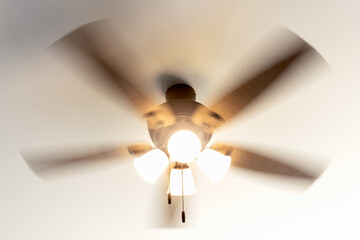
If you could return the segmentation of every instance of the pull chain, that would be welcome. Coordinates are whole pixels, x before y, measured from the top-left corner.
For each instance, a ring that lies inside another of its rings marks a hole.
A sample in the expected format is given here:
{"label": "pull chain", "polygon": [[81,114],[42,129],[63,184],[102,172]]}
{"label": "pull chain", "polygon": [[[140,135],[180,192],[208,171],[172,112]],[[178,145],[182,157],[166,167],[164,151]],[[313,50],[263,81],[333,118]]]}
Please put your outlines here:
{"label": "pull chain", "polygon": [[168,192],[169,190],[168,195],[168,203],[170,206],[171,202],[171,192],[170,188],[171,190],[170,185],[170,172],[171,174],[170,160],[169,161],[169,166],[168,164],[169,169],[169,173],[168,184]]}
{"label": "pull chain", "polygon": [[184,189],[183,174],[183,169],[181,169],[181,173],[182,187],[182,222],[185,223],[185,218],[184,203]]}

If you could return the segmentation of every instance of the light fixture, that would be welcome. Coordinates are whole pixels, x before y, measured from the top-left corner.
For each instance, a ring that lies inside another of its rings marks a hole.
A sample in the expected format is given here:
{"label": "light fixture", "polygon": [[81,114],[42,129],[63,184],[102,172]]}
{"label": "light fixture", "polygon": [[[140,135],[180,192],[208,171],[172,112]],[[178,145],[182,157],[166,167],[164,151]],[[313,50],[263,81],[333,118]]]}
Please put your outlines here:
{"label": "light fixture", "polygon": [[178,162],[184,163],[188,163],[195,160],[201,150],[201,143],[197,135],[194,133],[190,131],[186,130],[180,130],[182,131],[175,132],[170,138],[168,142],[168,150],[170,155],[172,159]]}
{"label": "light fixture", "polygon": [[187,196],[196,194],[197,192],[195,185],[194,180],[191,169],[188,167],[185,169],[180,169],[174,168],[171,170],[170,179],[170,189],[171,195],[176,196]]}
{"label": "light fixture", "polygon": [[134,165],[136,170],[141,177],[146,181],[152,184],[154,184],[165,169],[168,166],[169,162],[167,155],[161,150],[157,149],[155,149],[146,153],[140,157],[135,159],[134,161]]}
{"label": "light fixture", "polygon": [[226,174],[228,169],[229,169],[231,162],[231,158],[230,156],[226,156],[222,154],[221,153],[211,149],[204,149],[199,155],[196,162],[197,165],[205,175],[209,178],[211,182],[216,182],[220,180]]}

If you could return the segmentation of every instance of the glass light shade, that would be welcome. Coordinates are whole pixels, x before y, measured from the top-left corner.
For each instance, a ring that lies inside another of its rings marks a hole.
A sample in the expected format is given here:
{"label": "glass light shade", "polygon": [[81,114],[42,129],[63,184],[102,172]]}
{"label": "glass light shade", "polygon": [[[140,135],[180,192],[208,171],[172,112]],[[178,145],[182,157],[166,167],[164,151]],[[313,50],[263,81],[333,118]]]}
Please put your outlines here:
{"label": "glass light shade", "polygon": [[197,165],[205,175],[209,178],[211,182],[215,182],[219,181],[222,177],[224,177],[228,170],[230,166],[231,162],[231,158],[230,156],[226,156],[214,150],[210,149],[204,149],[199,155],[196,162]]}
{"label": "glass light shade", "polygon": [[186,130],[182,130],[173,134],[170,138],[168,142],[168,150],[170,155],[172,159],[178,162],[185,163],[187,163],[195,160],[201,150],[201,143],[197,135],[194,133],[190,131]]}
{"label": "glass light shade", "polygon": [[152,184],[156,182],[158,178],[169,164],[169,161],[166,154],[162,151],[158,149],[155,149],[150,151],[138,158],[134,159],[134,165],[136,170],[141,177],[146,181]]}
{"label": "glass light shade", "polygon": [[170,189],[171,195],[177,196],[181,196],[182,194],[182,180],[181,171],[183,171],[184,196],[193,195],[197,192],[194,181],[191,169],[187,167],[187,169],[180,170],[182,169],[173,169],[171,170],[170,179]]}

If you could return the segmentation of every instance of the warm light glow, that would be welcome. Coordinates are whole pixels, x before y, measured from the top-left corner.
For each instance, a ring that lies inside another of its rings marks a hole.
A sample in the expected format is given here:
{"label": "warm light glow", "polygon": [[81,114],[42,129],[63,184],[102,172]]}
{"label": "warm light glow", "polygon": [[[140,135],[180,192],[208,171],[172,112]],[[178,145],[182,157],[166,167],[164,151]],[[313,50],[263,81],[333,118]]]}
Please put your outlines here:
{"label": "warm light glow", "polygon": [[134,162],[135,169],[144,180],[152,184],[156,182],[158,178],[168,165],[169,161],[166,154],[162,151],[158,149],[155,149],[148,152],[140,157],[135,159]]}
{"label": "warm light glow", "polygon": [[194,133],[190,131],[186,130],[182,130],[173,134],[170,138],[168,142],[168,150],[171,157],[173,159],[176,161],[183,163],[187,163],[195,160],[201,150],[201,143],[197,135]]}
{"label": "warm light glow", "polygon": [[211,182],[216,182],[220,180],[226,173],[230,166],[231,162],[231,158],[230,156],[226,156],[214,150],[210,149],[204,149],[200,154],[196,162],[198,166],[204,174],[208,177],[209,177]]}
{"label": "warm light glow", "polygon": [[190,195],[194,195],[197,191],[195,187],[195,185],[191,169],[189,168],[183,170],[179,169],[173,169],[171,170],[170,181],[170,185],[171,195],[177,196],[181,196],[182,194],[182,180],[181,171],[183,171],[183,176],[184,192],[184,196]]}

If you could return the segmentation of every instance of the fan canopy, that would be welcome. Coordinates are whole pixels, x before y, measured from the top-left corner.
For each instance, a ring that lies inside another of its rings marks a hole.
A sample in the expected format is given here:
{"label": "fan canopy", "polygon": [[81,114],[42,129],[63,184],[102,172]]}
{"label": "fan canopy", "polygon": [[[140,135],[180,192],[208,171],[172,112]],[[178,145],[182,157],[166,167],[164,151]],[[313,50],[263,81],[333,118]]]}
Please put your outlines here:
{"label": "fan canopy", "polygon": [[190,86],[186,84],[180,83],[182,84],[176,84],[168,88],[166,92],[166,101],[171,102],[169,101],[184,100],[195,101],[196,99],[196,94],[194,89]]}

